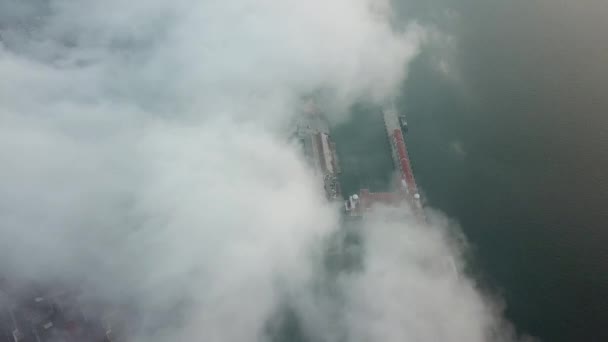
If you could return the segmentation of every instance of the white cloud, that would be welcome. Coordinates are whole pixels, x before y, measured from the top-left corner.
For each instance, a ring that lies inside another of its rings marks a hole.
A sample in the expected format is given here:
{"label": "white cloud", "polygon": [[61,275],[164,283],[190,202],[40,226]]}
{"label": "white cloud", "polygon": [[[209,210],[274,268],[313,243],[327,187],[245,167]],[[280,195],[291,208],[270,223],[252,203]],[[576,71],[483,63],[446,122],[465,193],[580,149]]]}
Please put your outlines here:
{"label": "white cloud", "polygon": [[495,324],[495,316],[472,282],[461,274],[457,267],[459,260],[457,251],[463,246],[453,246],[454,236],[448,234],[448,229],[455,230],[454,226],[448,227],[446,221],[432,214],[431,221],[433,225],[420,224],[402,209],[398,211],[385,209],[369,219],[364,232],[367,244],[366,271],[348,280],[347,286],[352,305],[348,319],[354,328],[354,341],[375,341],[379,340],[394,341],[489,341]]}
{"label": "white cloud", "polygon": [[[391,96],[406,73],[407,62],[415,55],[422,28],[413,25],[406,33],[395,33],[387,23],[388,4],[368,0],[300,1],[102,1],[54,1],[40,5],[34,20],[24,6],[23,25],[4,25],[0,50],[0,240],[0,263],[7,276],[41,279],[77,280],[103,300],[128,300],[144,312],[140,340],[264,341],[266,325],[288,293],[301,294],[300,315],[311,318],[318,309],[315,294],[308,289],[318,276],[313,257],[324,239],[338,228],[337,210],[325,204],[319,186],[295,149],[285,142],[285,127],[295,115],[299,98],[320,89],[330,91],[333,107],[342,108],[361,97],[379,101]],[[455,330],[471,341],[481,340],[478,323],[469,317],[484,319],[485,310],[472,286],[450,281],[435,282],[404,255],[411,279],[397,270],[392,277],[376,283],[377,273],[400,266],[401,257],[396,254],[400,244],[415,257],[427,247],[440,254],[447,249],[421,231],[417,237],[429,243],[410,251],[407,239],[383,240],[395,232],[388,223],[383,237],[370,237],[369,269],[352,279],[353,283],[340,291],[354,308],[343,320],[344,328],[360,340],[415,338],[433,338],[434,324],[444,324],[446,333]],[[415,300],[426,311],[417,318],[414,310],[373,299],[375,291],[402,296],[401,286],[408,292],[400,301]],[[328,323],[303,320],[311,335],[330,337]],[[463,315],[454,316],[439,305],[446,299],[462,305]],[[373,251],[385,242],[390,243],[386,256]],[[325,313],[336,309],[325,304]],[[403,334],[412,327],[415,335]]]}
{"label": "white cloud", "polygon": [[[427,210],[428,222],[424,223],[418,221],[408,208],[390,208],[376,207],[374,213],[368,216],[359,224],[349,226],[351,237],[362,236],[361,244],[340,244],[349,266],[338,272],[321,273],[310,286],[311,290],[297,295],[293,302],[307,332],[314,337],[310,340],[367,342],[374,341],[489,341],[498,342],[535,340],[527,336],[518,336],[511,324],[502,317],[503,308],[502,303],[479,289],[477,284],[463,272],[463,253],[466,249],[466,241],[461,235],[458,227],[437,212]],[[333,263],[345,262],[343,258]]]}

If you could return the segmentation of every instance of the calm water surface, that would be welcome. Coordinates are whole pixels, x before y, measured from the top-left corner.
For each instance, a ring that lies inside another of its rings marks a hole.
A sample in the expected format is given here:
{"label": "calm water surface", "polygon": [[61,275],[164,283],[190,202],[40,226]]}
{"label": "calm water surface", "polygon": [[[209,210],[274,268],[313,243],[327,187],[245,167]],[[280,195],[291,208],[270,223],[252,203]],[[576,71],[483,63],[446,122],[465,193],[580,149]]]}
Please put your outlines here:
{"label": "calm water surface", "polygon": [[[473,269],[482,283],[503,297],[507,304],[506,316],[521,330],[547,341],[608,341],[608,175],[608,125],[595,127],[586,123],[578,123],[569,116],[539,115],[532,117],[524,111],[514,111],[506,116],[504,108],[491,112],[480,112],[480,108],[472,106],[448,83],[437,77],[422,56],[414,63],[399,106],[407,115],[410,128],[407,140],[415,175],[429,205],[439,209],[459,222],[472,245]],[[357,105],[351,122],[339,126],[334,131],[344,172],[342,179],[345,193],[355,193],[361,186],[377,190],[386,189],[393,168],[380,116],[375,115],[376,108]]]}

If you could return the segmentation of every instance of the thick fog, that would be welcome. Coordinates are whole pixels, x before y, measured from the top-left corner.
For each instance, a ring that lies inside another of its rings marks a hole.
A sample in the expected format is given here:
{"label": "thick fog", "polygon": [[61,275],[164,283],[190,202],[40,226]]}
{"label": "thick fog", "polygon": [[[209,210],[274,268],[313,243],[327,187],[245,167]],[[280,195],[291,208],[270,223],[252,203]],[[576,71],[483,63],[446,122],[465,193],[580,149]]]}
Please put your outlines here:
{"label": "thick fog", "polygon": [[344,109],[359,99],[381,103],[393,97],[425,35],[425,29],[411,22],[398,32],[388,24],[393,20],[388,2],[367,0],[301,1],[92,1],[49,1],[29,2],[6,0],[0,3],[0,266],[4,278],[76,285],[100,302],[128,302],[140,315],[136,341],[263,341],[273,339],[271,326],[285,306],[297,317],[304,337],[317,341],[495,341],[505,333],[498,306],[491,304],[465,275],[437,270],[433,265],[454,257],[459,271],[461,245],[450,237],[447,221],[433,218],[431,226],[420,225],[409,215],[384,211],[365,222],[362,270],[328,275],[321,260],[327,240],[339,231],[339,209],[326,204],[321,186],[297,150],[287,139],[290,122],[300,113],[302,97],[321,91],[333,116],[344,119]]}

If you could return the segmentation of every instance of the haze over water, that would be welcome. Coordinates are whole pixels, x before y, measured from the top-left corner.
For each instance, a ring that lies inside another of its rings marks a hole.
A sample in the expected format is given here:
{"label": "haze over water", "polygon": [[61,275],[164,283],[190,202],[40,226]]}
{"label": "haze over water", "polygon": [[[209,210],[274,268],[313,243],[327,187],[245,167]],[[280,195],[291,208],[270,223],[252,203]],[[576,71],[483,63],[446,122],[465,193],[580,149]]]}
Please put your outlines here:
{"label": "haze over water", "polygon": [[[80,288],[101,317],[108,307],[128,305],[130,341],[288,341],[361,342],[384,341],[527,342],[526,333],[548,341],[606,341],[608,287],[606,249],[608,67],[608,5],[600,1],[373,0],[241,1],[0,0],[0,298],[5,318],[20,296],[9,290],[29,284]],[[388,188],[392,165],[377,106],[398,96],[398,106],[411,122],[408,143],[414,170],[427,205],[445,212],[448,218],[429,210],[429,225],[422,225],[406,210],[385,207],[358,221],[349,247],[338,208],[327,203],[318,178],[286,134],[310,94],[320,94],[321,105],[331,121],[344,123],[335,130],[347,194],[365,186],[377,191]],[[448,219],[457,220],[471,245],[464,253],[455,228]],[[506,315],[523,335],[515,334],[490,294],[506,303]],[[455,259],[456,273],[436,271],[445,258]],[[11,336],[15,323],[3,318],[1,335]],[[350,119],[344,115],[349,107],[355,112]]]}

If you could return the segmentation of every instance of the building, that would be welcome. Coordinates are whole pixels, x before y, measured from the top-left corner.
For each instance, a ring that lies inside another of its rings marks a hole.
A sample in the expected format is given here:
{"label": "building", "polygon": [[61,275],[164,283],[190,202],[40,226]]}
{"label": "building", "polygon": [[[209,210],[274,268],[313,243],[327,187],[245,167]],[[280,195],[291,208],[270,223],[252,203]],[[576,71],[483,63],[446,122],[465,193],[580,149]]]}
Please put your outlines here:
{"label": "building", "polygon": [[344,204],[346,215],[355,216],[361,216],[363,215],[377,205],[397,207],[402,204],[405,199],[402,193],[396,192],[371,192],[367,189],[361,189],[359,193],[349,196],[348,200],[346,200]]}
{"label": "building", "polygon": [[80,292],[73,290],[59,289],[32,284],[15,284],[5,279],[0,281],[0,341],[15,342],[76,342],[89,341],[93,342],[112,341],[106,333],[100,310],[92,310],[100,314],[91,314],[85,315],[85,305],[79,300]]}
{"label": "building", "polygon": [[328,200],[333,201],[342,201],[342,196],[338,176],[341,171],[336,151],[335,144],[332,140],[329,131],[329,124],[326,119],[313,105],[309,105],[296,122],[294,136],[298,141],[305,157],[322,182]]}

